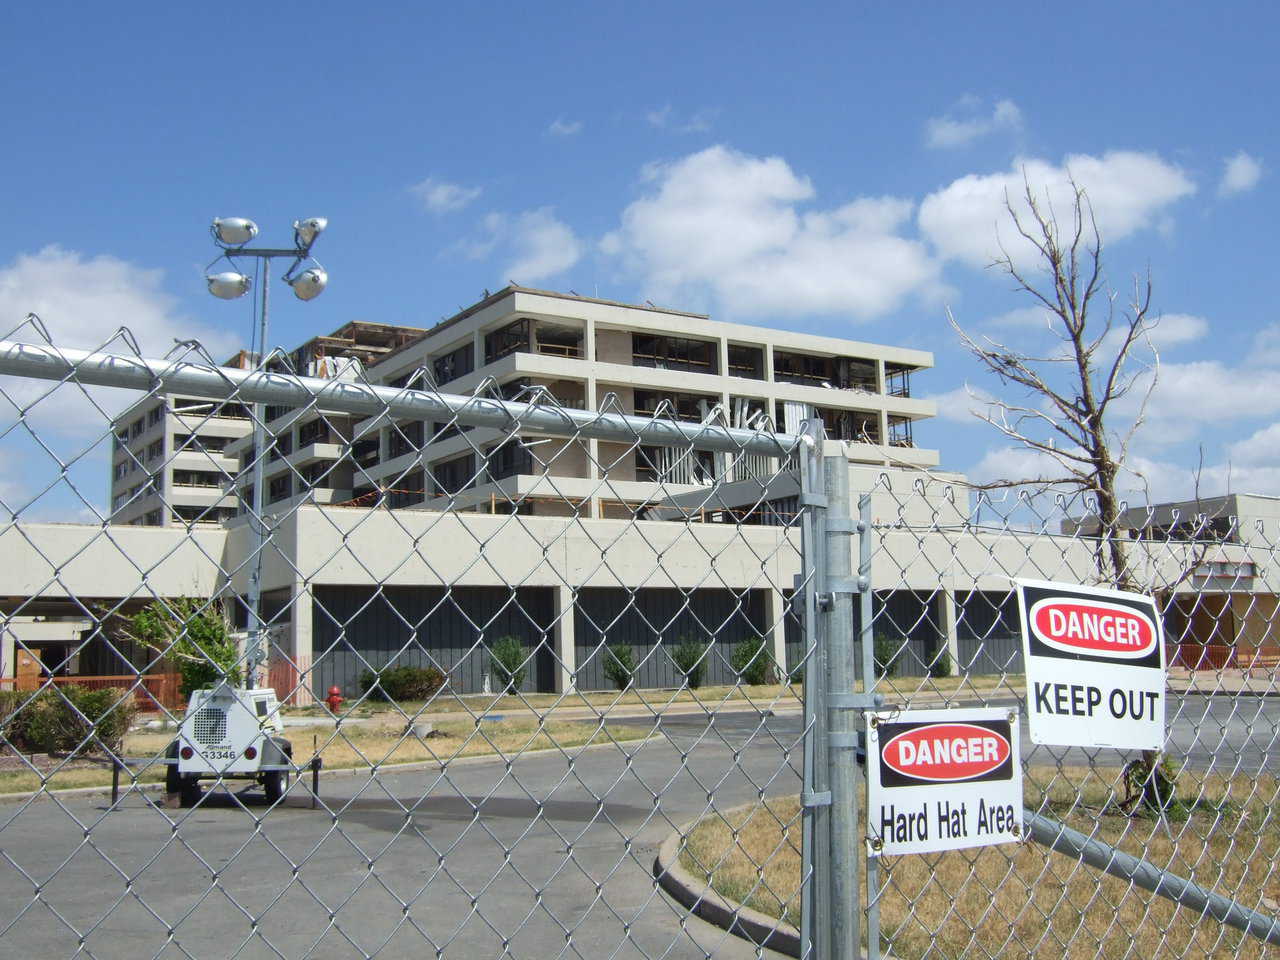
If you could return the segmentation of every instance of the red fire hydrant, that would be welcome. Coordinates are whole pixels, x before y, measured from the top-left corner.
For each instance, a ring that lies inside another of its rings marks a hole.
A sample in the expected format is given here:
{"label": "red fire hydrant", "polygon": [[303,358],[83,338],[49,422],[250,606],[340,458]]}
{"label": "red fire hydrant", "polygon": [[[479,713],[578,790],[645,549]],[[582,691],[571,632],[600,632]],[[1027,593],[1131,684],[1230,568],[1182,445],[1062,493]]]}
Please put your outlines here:
{"label": "red fire hydrant", "polygon": [[329,688],[328,695],[325,702],[332,713],[337,713],[340,706],[344,701],[339,687],[335,685]]}

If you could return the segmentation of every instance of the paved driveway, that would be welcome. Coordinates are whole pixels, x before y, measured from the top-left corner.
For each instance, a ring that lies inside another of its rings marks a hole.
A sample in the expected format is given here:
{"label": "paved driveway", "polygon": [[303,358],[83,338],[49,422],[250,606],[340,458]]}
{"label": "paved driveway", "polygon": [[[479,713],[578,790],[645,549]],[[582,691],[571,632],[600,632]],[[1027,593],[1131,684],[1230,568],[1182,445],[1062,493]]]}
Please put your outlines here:
{"label": "paved driveway", "polygon": [[[449,769],[392,774],[377,778],[326,777],[322,790],[330,810],[311,811],[300,792],[269,814],[257,795],[248,795],[244,810],[228,795],[215,793],[192,811],[161,811],[136,794],[110,813],[101,797],[0,807],[0,954],[43,958],[74,955],[83,939],[85,954],[96,958],[183,957],[502,957],[753,957],[751,946],[687,915],[654,886],[650,870],[659,843],[677,826],[715,807],[726,810],[758,795],[796,793],[799,780],[786,755],[795,738],[777,739],[762,722],[737,719],[731,738],[713,732],[627,747],[606,746],[579,752],[451,764]],[[760,726],[747,750],[740,747],[753,725]]]}

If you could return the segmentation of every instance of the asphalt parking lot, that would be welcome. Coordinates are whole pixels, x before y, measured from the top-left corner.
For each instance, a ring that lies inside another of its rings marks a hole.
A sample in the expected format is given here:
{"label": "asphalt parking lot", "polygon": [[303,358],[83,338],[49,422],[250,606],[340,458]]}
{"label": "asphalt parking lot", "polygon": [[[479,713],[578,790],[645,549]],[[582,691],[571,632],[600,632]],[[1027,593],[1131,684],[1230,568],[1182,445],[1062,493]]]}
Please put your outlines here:
{"label": "asphalt parking lot", "polygon": [[[799,714],[768,716],[735,709],[713,717],[688,715],[610,721],[664,734],[643,744],[453,763],[446,769],[323,778],[324,809],[309,810],[309,797],[296,786],[284,805],[268,812],[259,792],[236,798],[214,791],[193,811],[165,810],[136,792],[111,811],[102,796],[62,797],[0,807],[0,942],[5,956],[180,957],[500,957],[743,957],[756,955],[752,947],[686,914],[655,887],[650,871],[657,847],[672,830],[712,809],[727,810],[761,795],[795,794],[799,787]],[[1272,749],[1280,726],[1280,698],[1185,697],[1171,698],[1168,709],[1171,752],[1195,768],[1248,773],[1280,767]],[[1023,752],[1027,763],[1089,763],[1085,752],[1039,747]],[[1118,751],[1098,751],[1091,762],[1108,766],[1124,761]]]}
{"label": "asphalt parking lot", "polygon": [[150,957],[467,957],[635,957],[754,956],[751,946],[686,914],[655,887],[650,871],[658,846],[673,829],[714,807],[725,810],[759,795],[796,793],[800,776],[787,757],[791,744],[763,734],[748,751],[740,750],[741,721],[732,743],[713,733],[691,748],[683,738],[502,760],[454,763],[446,769],[366,777],[326,776],[321,789],[327,809],[313,810],[297,787],[283,806],[268,812],[259,793],[246,795],[243,808],[227,794],[214,792],[190,811],[163,810],[136,793],[111,812],[101,797],[73,797],[0,807],[0,939],[6,956],[74,956],[79,948],[100,959]]}

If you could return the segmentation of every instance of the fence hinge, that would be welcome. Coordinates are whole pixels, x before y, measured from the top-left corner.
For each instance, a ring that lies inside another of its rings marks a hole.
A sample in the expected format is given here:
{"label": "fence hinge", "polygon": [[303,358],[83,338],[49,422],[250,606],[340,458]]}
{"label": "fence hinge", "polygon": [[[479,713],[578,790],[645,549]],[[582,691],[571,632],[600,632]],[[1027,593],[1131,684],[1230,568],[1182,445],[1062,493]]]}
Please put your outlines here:
{"label": "fence hinge", "polygon": [[799,496],[799,503],[801,507],[813,507],[826,508],[828,505],[828,499],[825,495],[811,492],[801,492]]}
{"label": "fence hinge", "polygon": [[830,806],[832,802],[832,795],[830,790],[821,792],[805,791],[801,794],[802,806],[807,807],[811,807]]}

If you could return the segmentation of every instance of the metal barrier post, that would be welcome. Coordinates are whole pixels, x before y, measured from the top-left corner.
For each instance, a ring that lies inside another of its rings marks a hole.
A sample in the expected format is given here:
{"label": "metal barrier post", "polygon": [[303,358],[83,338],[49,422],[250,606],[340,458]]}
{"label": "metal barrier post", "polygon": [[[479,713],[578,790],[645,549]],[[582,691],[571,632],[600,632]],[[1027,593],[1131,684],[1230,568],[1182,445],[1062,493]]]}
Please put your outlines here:
{"label": "metal barrier post", "polygon": [[[858,501],[859,517],[857,527],[859,535],[859,557],[858,584],[860,591],[860,620],[859,643],[861,650],[862,689],[870,700],[879,701],[873,691],[876,685],[874,643],[874,622],[872,566],[873,550],[872,500],[870,494],[861,494]],[[880,960],[879,855],[873,850],[868,850],[866,864],[867,890],[867,960]]]}
{"label": "metal barrier post", "polygon": [[846,456],[823,456],[823,475],[826,500],[825,523],[825,579],[821,601],[825,619],[826,675],[826,703],[828,715],[828,764],[831,795],[831,861],[830,866],[832,959],[851,960],[860,953],[860,903],[858,861],[857,734],[856,712],[862,709],[862,698],[854,695],[853,621],[852,596],[859,589],[851,574],[851,537],[856,530],[850,511],[849,465]]}

